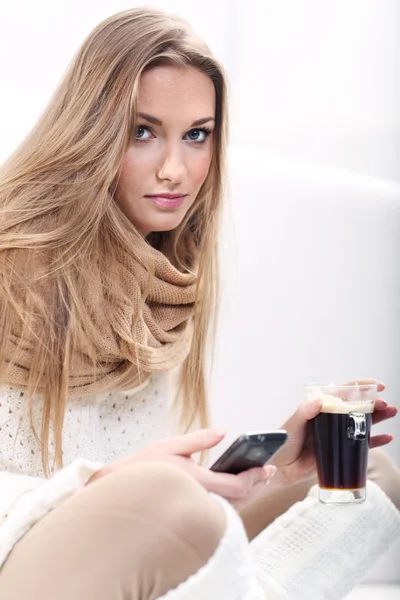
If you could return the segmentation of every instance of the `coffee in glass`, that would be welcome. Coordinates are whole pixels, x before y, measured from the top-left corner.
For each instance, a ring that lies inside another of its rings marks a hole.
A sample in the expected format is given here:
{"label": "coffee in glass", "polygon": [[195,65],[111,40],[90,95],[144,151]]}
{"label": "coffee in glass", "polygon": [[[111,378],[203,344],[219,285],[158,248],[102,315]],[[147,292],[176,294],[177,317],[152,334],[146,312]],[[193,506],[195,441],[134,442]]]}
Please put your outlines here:
{"label": "coffee in glass", "polygon": [[377,394],[377,384],[369,384],[344,386],[323,383],[305,385],[306,399],[311,400],[320,399],[323,403],[321,413],[311,422],[313,428],[319,486],[319,497],[321,502],[341,504],[363,502],[366,497],[366,487],[369,443],[372,420],[372,415]]}

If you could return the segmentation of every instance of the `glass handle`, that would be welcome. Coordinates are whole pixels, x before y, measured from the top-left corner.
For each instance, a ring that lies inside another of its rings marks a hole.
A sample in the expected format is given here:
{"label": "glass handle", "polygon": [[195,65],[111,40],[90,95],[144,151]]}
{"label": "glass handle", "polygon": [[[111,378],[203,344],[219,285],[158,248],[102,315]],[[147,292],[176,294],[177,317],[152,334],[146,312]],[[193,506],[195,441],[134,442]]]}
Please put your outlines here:
{"label": "glass handle", "polygon": [[367,427],[366,418],[364,413],[356,412],[351,412],[348,416],[348,438],[354,440],[365,440],[367,435]]}

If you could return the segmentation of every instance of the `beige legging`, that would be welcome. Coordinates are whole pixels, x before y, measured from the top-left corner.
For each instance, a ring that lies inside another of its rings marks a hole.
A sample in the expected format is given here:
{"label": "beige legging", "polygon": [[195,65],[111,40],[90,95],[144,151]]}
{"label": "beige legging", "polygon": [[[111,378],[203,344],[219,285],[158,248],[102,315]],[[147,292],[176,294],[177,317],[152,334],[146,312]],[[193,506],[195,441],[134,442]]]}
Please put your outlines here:
{"label": "beige legging", "polygon": [[[0,572],[0,599],[9,600],[154,600],[179,584],[204,565],[217,547],[225,529],[225,515],[221,507],[192,479],[183,471],[173,466],[148,462],[104,477],[70,498],[34,526],[17,544]],[[283,490],[272,490],[259,498],[250,508],[241,512],[249,536],[253,537],[293,503],[304,498],[314,479]],[[375,449],[370,454],[369,478],[377,482],[400,510],[400,472],[387,455]]]}
{"label": "beige legging", "polygon": [[225,514],[219,504],[195,481],[182,470],[170,465],[154,463],[143,463],[134,467],[119,471],[103,478],[83,489],[50,513],[32,528],[15,547],[0,572],[0,599],[8,600],[153,600],[175,587],[204,565],[217,547],[225,529]]}

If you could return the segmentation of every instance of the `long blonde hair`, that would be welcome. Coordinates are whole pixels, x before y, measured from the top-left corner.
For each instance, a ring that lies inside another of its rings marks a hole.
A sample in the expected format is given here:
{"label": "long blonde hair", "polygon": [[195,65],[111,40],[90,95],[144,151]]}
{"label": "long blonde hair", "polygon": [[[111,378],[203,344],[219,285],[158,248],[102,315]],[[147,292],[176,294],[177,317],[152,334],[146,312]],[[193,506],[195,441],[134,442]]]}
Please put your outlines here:
{"label": "long blonde hair", "polygon": [[[6,347],[16,319],[29,326],[29,313],[40,315],[43,328],[34,332],[37,342],[29,376],[28,395],[31,402],[39,389],[44,390],[40,439],[45,472],[49,473],[49,436],[52,429],[55,443],[54,463],[62,466],[62,430],[68,393],[69,362],[73,345],[86,332],[85,313],[80,294],[80,287],[86,279],[93,288],[105,285],[101,275],[117,247],[131,254],[135,251],[134,241],[139,234],[112,200],[121,164],[135,129],[135,103],[141,74],[152,67],[166,64],[191,65],[207,74],[213,82],[216,94],[216,118],[212,165],[196,200],[180,226],[173,232],[155,237],[161,252],[165,244],[172,248],[174,260],[185,270],[197,270],[197,286],[193,337],[190,351],[182,367],[178,403],[182,423],[188,428],[195,420],[204,427],[208,420],[205,376],[206,346],[218,305],[218,236],[224,177],[227,128],[226,82],[223,70],[203,41],[197,38],[184,20],[152,9],[132,9],[112,16],[95,28],[83,43],[38,123],[0,171],[0,318],[3,328],[0,338],[0,382],[5,380],[7,370]],[[50,293],[43,293],[43,281],[53,281]]]}

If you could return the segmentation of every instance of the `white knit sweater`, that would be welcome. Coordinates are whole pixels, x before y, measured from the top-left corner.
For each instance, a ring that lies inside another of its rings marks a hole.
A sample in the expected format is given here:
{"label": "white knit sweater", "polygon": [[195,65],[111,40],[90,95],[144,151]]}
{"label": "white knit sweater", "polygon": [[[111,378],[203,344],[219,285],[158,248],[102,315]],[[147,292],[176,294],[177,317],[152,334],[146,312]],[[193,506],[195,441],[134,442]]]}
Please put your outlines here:
{"label": "white knit sweater", "polygon": [[[337,600],[344,597],[366,574],[376,561],[400,536],[400,514],[383,492],[373,482],[368,483],[368,500],[363,505],[347,506],[324,506],[319,503],[314,488],[306,500],[295,505],[249,544],[240,518],[230,504],[217,496],[227,515],[227,529],[219,546],[210,560],[201,570],[163,597],[167,600],[266,600]],[[38,443],[30,428],[23,392],[0,386],[0,567],[15,544],[31,526],[68,497],[84,486],[90,475],[104,464],[133,453],[145,444],[166,435],[168,392],[168,375],[161,374],[152,377],[148,384],[129,393],[100,394],[94,397],[70,400],[66,414],[63,439],[65,467],[48,480],[44,479]],[[32,415],[39,432],[40,405]]]}

